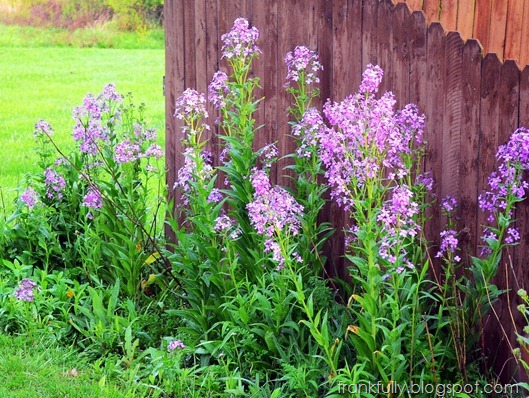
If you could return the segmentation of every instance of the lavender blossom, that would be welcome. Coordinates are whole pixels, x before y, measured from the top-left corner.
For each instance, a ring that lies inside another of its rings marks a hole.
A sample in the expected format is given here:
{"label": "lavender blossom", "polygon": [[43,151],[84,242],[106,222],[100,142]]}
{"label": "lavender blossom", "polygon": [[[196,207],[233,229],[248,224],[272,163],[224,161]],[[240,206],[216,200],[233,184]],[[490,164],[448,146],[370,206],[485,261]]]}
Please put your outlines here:
{"label": "lavender blossom", "polygon": [[229,32],[221,36],[223,43],[222,50],[223,54],[223,58],[227,58],[229,60],[236,58],[244,59],[248,58],[251,59],[262,53],[256,43],[259,38],[259,31],[254,27],[250,28],[248,20],[241,18],[236,19],[232,28]]}
{"label": "lavender blossom", "polygon": [[520,236],[519,232],[517,228],[512,227],[507,229],[507,235],[505,239],[505,242],[508,244],[514,244],[520,241]]}
{"label": "lavender blossom", "polygon": [[374,94],[378,92],[378,89],[383,77],[383,70],[378,65],[372,66],[374,65],[369,64],[365,70],[362,75],[362,81],[359,90],[362,93],[370,93]]}
{"label": "lavender blossom", "polygon": [[488,213],[488,221],[493,222],[499,212],[503,212],[508,206],[507,199],[510,203],[524,198],[529,185],[523,178],[523,172],[529,168],[529,131],[524,128],[520,128],[512,134],[508,143],[499,147],[496,157],[500,164],[497,170],[491,173],[488,179],[489,190],[479,196],[479,206],[481,210]]}
{"label": "lavender blossom", "polygon": [[213,188],[210,193],[207,200],[208,203],[218,203],[223,199],[223,195],[222,194],[218,188]]}
{"label": "lavender blossom", "polygon": [[280,231],[296,235],[299,231],[301,227],[299,219],[303,209],[287,191],[278,186],[271,187],[267,175],[261,170],[254,170],[251,178],[252,184],[255,190],[254,200],[247,205],[250,221],[258,233],[271,237],[276,233]]}
{"label": "lavender blossom", "polygon": [[26,278],[19,283],[17,288],[14,293],[15,296],[18,300],[30,302],[34,301],[35,296],[34,291],[38,286],[33,280]]}
{"label": "lavender blossom", "polygon": [[426,190],[426,191],[431,192],[433,191],[434,180],[431,172],[420,173],[416,178],[416,185],[423,184]]}
{"label": "lavender blossom", "polygon": [[63,177],[55,171],[52,167],[48,167],[44,173],[45,177],[46,195],[49,199],[61,199],[63,196],[62,191],[65,187],[66,183]]}
{"label": "lavender blossom", "polygon": [[100,149],[100,144],[104,142],[108,143],[110,140],[110,126],[116,119],[120,118],[120,111],[112,104],[122,102],[122,97],[116,93],[114,85],[111,84],[104,87],[103,92],[97,97],[91,94],[86,95],[82,105],[74,108],[73,113],[76,124],[72,135],[79,144],[80,151],[87,154],[96,155]]}
{"label": "lavender blossom", "polygon": [[44,135],[49,137],[53,135],[54,131],[51,125],[45,121],[43,120],[39,120],[35,125],[34,137],[38,137]]}
{"label": "lavender blossom", "polygon": [[443,212],[443,213],[448,214],[452,213],[455,209],[457,206],[457,201],[454,197],[453,195],[446,195],[442,200],[441,208]]}
{"label": "lavender blossom", "polygon": [[206,108],[206,99],[204,95],[199,93],[194,89],[188,88],[183,93],[176,101],[175,110],[174,116],[178,119],[182,120],[191,121],[199,120],[207,118],[208,114]]}
{"label": "lavender blossom", "polygon": [[168,348],[169,351],[174,351],[177,349],[182,350],[180,349],[184,349],[187,347],[180,341],[182,340],[173,340],[169,343]]}
{"label": "lavender blossom", "polygon": [[407,166],[409,157],[413,155],[412,150],[414,142],[420,143],[424,118],[418,114],[416,106],[410,105],[400,112],[394,112],[395,99],[392,93],[384,93],[379,99],[361,92],[376,92],[382,76],[381,68],[370,66],[365,73],[360,93],[346,98],[338,103],[327,102],[324,108],[324,114],[334,128],[320,130],[318,137],[320,144],[320,157],[327,170],[325,174],[332,188],[331,197],[347,210],[352,207],[357,189],[365,184],[367,180],[378,180],[382,178],[384,169],[388,170],[388,179],[403,179],[410,171]]}
{"label": "lavender blossom", "polygon": [[22,193],[20,197],[21,201],[25,203],[28,207],[31,211],[32,210],[38,201],[38,195],[36,191],[32,188],[28,188]]}
{"label": "lavender blossom", "polygon": [[299,158],[306,157],[310,157],[315,152],[318,145],[317,137],[326,129],[321,115],[317,109],[313,108],[306,110],[299,123],[295,124],[293,127],[292,135],[299,140],[299,144],[296,153]]}
{"label": "lavender blossom", "polygon": [[406,186],[397,186],[393,191],[391,200],[385,203],[376,219],[383,223],[385,231],[390,235],[397,235],[401,237],[405,237],[409,236],[414,237],[420,229],[414,218],[419,212],[419,207],[417,202],[413,201],[413,192]]}
{"label": "lavender blossom", "polygon": [[457,232],[453,230],[445,230],[440,233],[440,237],[442,238],[441,244],[438,252],[436,255],[437,258],[439,258],[446,254],[455,254],[458,245]]}
{"label": "lavender blossom", "polygon": [[118,163],[128,163],[133,162],[139,159],[141,151],[140,144],[131,142],[129,139],[126,139],[116,145],[114,151],[114,160]]}
{"label": "lavender blossom", "polygon": [[285,87],[289,87],[294,83],[298,83],[303,77],[306,84],[319,83],[319,79],[317,75],[318,71],[323,70],[323,68],[319,60],[318,54],[304,46],[297,46],[293,52],[288,52],[285,58],[285,62],[287,66],[287,74]]}
{"label": "lavender blossom", "polygon": [[217,108],[224,108],[226,105],[226,98],[230,90],[227,83],[228,82],[228,78],[227,74],[221,71],[217,71],[213,76],[212,80],[208,87],[208,98],[211,103]]}
{"label": "lavender blossom", "polygon": [[82,204],[82,206],[87,207],[93,209],[100,209],[102,206],[103,201],[102,200],[101,194],[98,188],[93,186],[90,186]]}
{"label": "lavender blossom", "polygon": [[[201,181],[206,181],[212,178],[214,174],[214,170],[212,166],[207,163],[203,153],[199,154],[202,159],[203,164],[201,169],[199,172],[198,170],[195,157],[194,148],[189,147],[184,150],[184,166],[178,170],[177,179],[174,185],[174,188],[179,187],[185,195],[189,195],[193,194],[192,183],[197,181],[198,177]],[[184,204],[188,203],[188,199],[184,199]]]}
{"label": "lavender blossom", "polygon": [[216,218],[216,223],[213,229],[215,231],[221,232],[224,231],[231,229],[234,225],[234,220],[229,217],[230,216],[223,215]]}

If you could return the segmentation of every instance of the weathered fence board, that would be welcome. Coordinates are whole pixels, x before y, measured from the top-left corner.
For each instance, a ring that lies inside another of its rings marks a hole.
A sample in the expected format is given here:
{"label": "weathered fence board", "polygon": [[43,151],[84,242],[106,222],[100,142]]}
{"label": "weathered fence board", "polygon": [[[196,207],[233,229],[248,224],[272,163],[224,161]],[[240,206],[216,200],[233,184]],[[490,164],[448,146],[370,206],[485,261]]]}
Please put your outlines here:
{"label": "weathered fence board", "polygon": [[[255,148],[277,141],[282,155],[293,149],[286,110],[291,102],[283,87],[286,71],[283,57],[297,45],[306,45],[318,52],[325,70],[320,76],[321,99],[313,104],[319,108],[327,98],[339,101],[357,89],[363,69],[370,63],[381,65],[385,72],[382,90],[393,90],[399,108],[412,101],[427,116],[425,140],[429,143],[423,169],[433,172],[437,182],[434,192],[439,199],[451,193],[462,203],[457,214],[458,229],[462,231],[463,257],[480,250],[484,214],[479,211],[477,196],[487,188],[487,176],[496,166],[495,154],[498,146],[506,142],[511,132],[521,125],[529,126],[529,66],[520,72],[515,61],[500,62],[503,57],[516,59],[519,65],[529,56],[529,1],[510,0],[511,8],[500,12],[502,1],[443,1],[443,9],[439,8],[439,0],[410,1],[396,6],[389,0],[271,0],[266,2],[247,0],[180,0],[165,2],[166,54],[166,135],[167,181],[171,198],[179,201],[177,191],[172,189],[179,169],[183,164],[180,123],[173,117],[176,98],[189,86],[205,92],[215,70],[227,70],[226,61],[221,59],[221,35],[229,30],[237,17],[245,17],[260,30],[262,55],[255,64],[253,74],[260,78],[259,96],[265,97],[256,113],[256,126],[265,125],[256,134]],[[527,287],[529,272],[526,266],[529,244],[529,204],[522,203],[515,214],[520,223],[521,245],[512,250],[512,265],[503,263],[497,279],[501,288],[509,284],[510,288]],[[324,208],[321,219],[333,222],[338,232],[325,249],[329,261],[329,273],[346,279],[347,274],[342,257],[344,246],[342,229],[346,223],[344,212],[333,203]],[[433,242],[432,254],[444,223],[437,206],[430,210],[431,219],[425,232]],[[217,162],[220,148],[214,124],[217,112],[208,104],[211,127],[208,146]],[[483,57],[483,49],[494,48],[498,36],[508,44],[498,55],[492,54]],[[282,165],[272,171],[272,179],[284,183]],[[503,304],[496,308],[506,318],[509,309]],[[445,32],[446,25],[455,27],[463,34]],[[499,328],[495,328],[494,341],[503,340]],[[459,6],[457,14],[447,8],[449,4]],[[471,32],[479,41],[466,37]],[[511,340],[514,331],[507,327]],[[494,321],[483,319],[492,326]],[[466,15],[471,8],[473,16]]]}

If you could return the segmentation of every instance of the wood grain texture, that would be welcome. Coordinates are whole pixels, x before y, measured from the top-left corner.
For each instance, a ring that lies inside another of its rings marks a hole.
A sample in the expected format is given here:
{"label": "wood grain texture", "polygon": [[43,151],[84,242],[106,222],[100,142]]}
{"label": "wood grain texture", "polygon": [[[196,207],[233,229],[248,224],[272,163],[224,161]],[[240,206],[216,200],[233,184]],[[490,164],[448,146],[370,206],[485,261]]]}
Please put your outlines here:
{"label": "wood grain texture", "polygon": [[492,0],[491,9],[490,31],[489,36],[489,43],[486,47],[487,52],[496,53],[502,60],[505,45],[508,1],[502,0]]}
{"label": "wood grain texture", "polygon": [[524,12],[524,3],[528,3],[523,0],[509,0],[506,27],[506,34],[504,54],[504,59],[512,59],[514,60],[521,59],[522,32]]}
{"label": "wood grain texture", "polygon": [[457,24],[456,29],[461,35],[464,40],[472,38],[474,22],[474,18],[475,0],[458,0]]}
{"label": "wood grain texture", "polygon": [[459,213],[458,211],[460,234],[460,239],[462,251],[461,257],[465,262],[470,261],[470,256],[475,254],[475,249],[478,245],[479,233],[475,222],[478,211],[478,181],[480,164],[479,159],[479,143],[480,109],[479,105],[481,96],[481,78],[482,50],[478,40],[468,40],[463,47],[461,71],[462,71],[461,104],[461,113],[460,170]]}
{"label": "wood grain texture", "polygon": [[458,0],[442,0],[440,10],[440,16],[439,20],[443,26],[447,31],[452,31],[456,30],[457,24],[458,12],[457,14],[458,8]]}

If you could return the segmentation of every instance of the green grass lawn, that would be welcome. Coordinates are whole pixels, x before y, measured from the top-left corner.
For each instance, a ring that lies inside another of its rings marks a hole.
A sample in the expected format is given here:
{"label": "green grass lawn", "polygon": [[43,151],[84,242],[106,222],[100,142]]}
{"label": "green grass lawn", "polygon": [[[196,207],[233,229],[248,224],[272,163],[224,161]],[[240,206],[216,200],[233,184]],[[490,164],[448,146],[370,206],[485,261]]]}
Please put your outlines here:
{"label": "green grass lawn", "polygon": [[47,398],[70,397],[97,398],[101,397],[110,398],[121,398],[138,396],[134,386],[125,387],[117,385],[103,374],[99,374],[97,367],[80,357],[79,353],[72,349],[52,345],[24,336],[9,336],[0,334],[0,398]]}
{"label": "green grass lawn", "polygon": [[59,47],[27,47],[21,48],[0,46],[0,145],[2,156],[0,168],[0,184],[7,207],[16,194],[14,190],[25,172],[34,171],[37,158],[33,150],[35,144],[33,138],[34,124],[40,119],[44,119],[54,127],[57,142],[62,148],[69,149],[73,148],[71,130],[74,124],[71,114],[73,106],[80,105],[85,94],[90,93],[98,94],[106,83],[114,83],[119,93],[133,92],[136,105],[143,102],[147,105],[146,119],[149,125],[157,129],[160,137],[159,143],[163,146],[164,124],[164,100],[162,88],[162,82],[164,71],[164,49],[110,49]]}

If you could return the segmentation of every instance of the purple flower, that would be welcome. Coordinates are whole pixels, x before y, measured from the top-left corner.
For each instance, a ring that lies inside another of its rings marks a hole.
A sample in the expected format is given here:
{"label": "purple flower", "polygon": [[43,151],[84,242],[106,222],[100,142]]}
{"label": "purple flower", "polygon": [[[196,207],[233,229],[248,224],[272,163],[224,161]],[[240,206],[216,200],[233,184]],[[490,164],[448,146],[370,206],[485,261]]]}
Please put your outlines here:
{"label": "purple flower", "polygon": [[271,237],[276,233],[281,232],[287,232],[296,235],[301,228],[299,218],[304,208],[297,203],[295,199],[285,190],[278,186],[271,187],[268,177],[264,171],[254,169],[251,178],[252,184],[255,190],[254,200],[247,205],[250,221],[258,233]]}
{"label": "purple flower", "polygon": [[151,157],[157,159],[163,157],[164,153],[162,149],[159,145],[155,144],[151,144],[145,151],[141,156],[147,158]]}
{"label": "purple flower", "polygon": [[423,184],[425,187],[428,192],[432,192],[433,188],[434,180],[431,172],[420,173],[416,178],[416,185]]}
{"label": "purple flower", "polygon": [[[197,182],[197,177],[207,184],[207,181],[213,177],[214,173],[214,169],[206,161],[204,153],[198,154],[202,159],[202,168],[200,172],[198,171],[195,157],[194,148],[189,147],[184,150],[184,166],[178,170],[177,180],[174,185],[174,188],[180,187],[185,195],[194,195],[191,182]],[[184,199],[184,204],[188,203],[188,199]]]}
{"label": "purple flower", "polygon": [[102,199],[101,194],[98,188],[93,186],[90,186],[87,193],[84,198],[82,205],[83,206],[93,209],[100,209],[102,206]]}
{"label": "purple flower", "polygon": [[213,188],[210,193],[208,197],[207,202],[212,203],[218,203],[223,199],[223,195],[222,194],[218,188]]}
{"label": "purple flower", "polygon": [[456,236],[457,232],[453,230],[445,230],[440,233],[440,237],[442,238],[440,248],[436,256],[438,258],[442,257],[445,254],[453,254],[456,252],[458,244],[458,240]]}
{"label": "purple flower", "polygon": [[448,214],[449,214],[454,211],[457,206],[457,201],[454,197],[454,196],[449,194],[442,199],[442,203],[441,206],[443,213]]}
{"label": "purple flower", "polygon": [[518,128],[511,136],[507,144],[499,147],[497,153],[496,157],[499,163],[497,170],[491,173],[488,179],[489,190],[479,196],[479,206],[481,210],[488,213],[488,221],[493,222],[500,212],[507,210],[508,202],[512,204],[516,201],[525,197],[529,184],[523,178],[524,171],[529,168],[529,131],[524,128]]}
{"label": "purple flower", "polygon": [[50,124],[43,120],[39,120],[35,125],[35,127],[34,136],[37,137],[43,135],[48,136],[48,137],[53,135],[54,131]]}
{"label": "purple flower", "polygon": [[66,185],[64,178],[59,174],[51,167],[48,167],[44,173],[45,177],[46,195],[50,199],[61,199],[63,196],[62,191]]}
{"label": "purple flower", "polygon": [[199,94],[195,89],[187,88],[183,93],[177,100],[176,103],[175,112],[174,116],[178,119],[189,121],[190,120],[199,120],[203,118],[207,118],[208,114],[206,108],[206,99],[204,94]]}
{"label": "purple flower", "polygon": [[[327,102],[324,107],[324,113],[333,128],[322,129],[317,133],[320,146],[319,157],[327,169],[325,174],[332,189],[331,196],[341,206],[348,210],[352,207],[358,188],[364,185],[367,180],[381,180],[385,168],[389,179],[401,179],[409,173],[409,160],[413,153],[412,149],[414,142],[420,142],[420,133],[422,129],[423,117],[418,115],[416,106],[409,105],[401,112],[394,112],[395,99],[392,93],[384,93],[380,99],[361,93],[347,97],[339,103]],[[373,73],[369,72],[366,76],[377,75],[375,68]]]}
{"label": "purple flower", "polygon": [[398,186],[393,189],[391,200],[385,203],[376,219],[383,224],[386,233],[390,235],[397,235],[401,237],[415,236],[420,229],[414,218],[419,212],[419,207],[417,202],[413,201],[413,193],[406,185]]}
{"label": "purple flower", "polygon": [[277,157],[279,153],[278,149],[275,143],[270,144],[264,146],[264,147],[259,150],[259,155],[262,160],[264,167],[270,167],[277,158]]}
{"label": "purple flower", "polygon": [[512,227],[507,229],[507,235],[505,239],[505,242],[509,244],[514,244],[520,241],[520,235],[518,229]]}
{"label": "purple flower", "polygon": [[221,232],[224,231],[231,229],[234,225],[234,220],[229,217],[225,215],[223,215],[216,218],[216,223],[213,229],[215,231]]}
{"label": "purple flower", "polygon": [[250,28],[248,20],[241,18],[236,19],[232,28],[229,32],[221,36],[221,40],[223,41],[223,48],[222,46],[223,57],[229,60],[236,58],[244,59],[249,58],[253,58],[262,53],[256,43],[259,38],[259,31],[254,27]]}
{"label": "purple flower", "polygon": [[211,82],[208,87],[208,98],[211,103],[217,108],[222,108],[226,106],[226,97],[230,91],[227,82],[228,82],[228,78],[227,74],[221,71],[217,71],[214,75]]}
{"label": "purple flower", "polygon": [[287,74],[285,86],[286,88],[295,82],[296,83],[303,79],[306,84],[319,83],[319,79],[317,76],[318,71],[323,70],[323,68],[319,61],[318,54],[304,46],[297,46],[293,52],[288,52],[285,58],[285,62],[287,66]]}
{"label": "purple flower", "polygon": [[378,89],[383,77],[383,71],[380,66],[376,65],[368,64],[367,69],[363,72],[362,77],[362,81],[359,90],[362,93],[370,93],[374,94],[378,92]]}
{"label": "purple flower", "polygon": [[95,156],[100,149],[99,146],[101,142],[110,142],[110,125],[120,118],[121,110],[113,104],[122,102],[122,96],[117,93],[113,84],[105,85],[102,93],[97,97],[91,94],[86,95],[81,106],[75,107],[73,111],[73,116],[76,121],[76,125],[74,126],[73,137],[79,143],[79,147],[81,152],[90,154]]}
{"label": "purple flower", "polygon": [[169,343],[168,347],[168,351],[173,351],[177,349],[184,349],[187,347],[179,340],[173,340]]}
{"label": "purple flower", "polygon": [[114,160],[118,163],[127,163],[136,161],[139,158],[141,150],[139,143],[132,143],[128,138],[115,146],[114,153]]}
{"label": "purple flower", "polygon": [[36,204],[38,200],[38,196],[37,192],[33,189],[29,188],[24,191],[20,197],[21,200],[27,205],[30,210],[34,209],[33,208]]}
{"label": "purple flower", "polygon": [[316,108],[308,108],[302,117],[301,121],[293,126],[292,135],[299,140],[298,146],[296,153],[299,158],[306,157],[310,157],[315,152],[318,145],[317,137],[326,129],[322,116]]}
{"label": "purple flower", "polygon": [[281,252],[281,250],[280,246],[277,242],[270,238],[265,241],[264,246],[264,252],[271,252],[273,260],[277,262],[278,264],[276,268],[277,271],[282,271],[280,270],[284,269],[284,264],[285,260]]}
{"label": "purple flower", "polygon": [[38,286],[33,280],[26,278],[21,281],[18,286],[14,293],[15,296],[18,300],[31,302],[34,301],[35,296],[34,295],[34,289]]}

